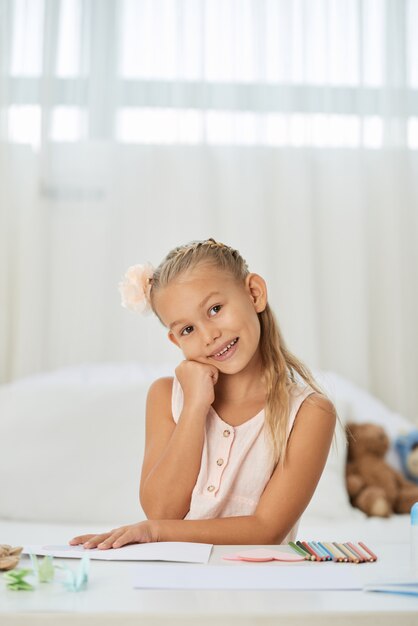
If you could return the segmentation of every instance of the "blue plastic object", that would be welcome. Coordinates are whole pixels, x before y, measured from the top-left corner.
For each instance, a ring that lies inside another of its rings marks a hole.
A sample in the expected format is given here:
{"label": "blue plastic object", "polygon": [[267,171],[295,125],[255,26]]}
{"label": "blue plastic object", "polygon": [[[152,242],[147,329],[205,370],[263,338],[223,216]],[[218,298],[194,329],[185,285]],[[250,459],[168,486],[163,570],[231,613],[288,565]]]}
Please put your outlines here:
{"label": "blue plastic object", "polygon": [[411,525],[417,525],[418,527],[418,502],[417,502],[412,506],[411,511]]}

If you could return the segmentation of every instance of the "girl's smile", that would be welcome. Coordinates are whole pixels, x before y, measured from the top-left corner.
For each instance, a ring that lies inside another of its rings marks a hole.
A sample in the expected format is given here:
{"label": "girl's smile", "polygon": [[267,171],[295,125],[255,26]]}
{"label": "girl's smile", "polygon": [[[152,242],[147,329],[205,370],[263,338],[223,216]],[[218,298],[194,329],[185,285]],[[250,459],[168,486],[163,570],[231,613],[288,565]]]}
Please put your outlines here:
{"label": "girl's smile", "polygon": [[218,352],[211,355],[210,356],[216,360],[223,361],[232,357],[235,353],[238,347],[239,336],[234,339],[228,343],[228,342],[222,346]]}

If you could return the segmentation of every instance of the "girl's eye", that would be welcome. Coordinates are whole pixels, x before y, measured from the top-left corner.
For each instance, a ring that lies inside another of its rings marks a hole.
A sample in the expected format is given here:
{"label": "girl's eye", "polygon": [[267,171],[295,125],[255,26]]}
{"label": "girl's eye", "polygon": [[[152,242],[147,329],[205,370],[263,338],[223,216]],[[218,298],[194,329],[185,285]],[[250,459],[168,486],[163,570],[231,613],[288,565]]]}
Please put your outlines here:
{"label": "girl's eye", "polygon": [[192,332],[193,328],[192,326],[188,326],[183,329],[180,334],[184,336],[186,335],[186,336],[190,334]]}
{"label": "girl's eye", "polygon": [[211,306],[210,312],[209,310],[211,316],[215,315],[221,310],[222,306],[220,305],[216,305],[212,307]]}

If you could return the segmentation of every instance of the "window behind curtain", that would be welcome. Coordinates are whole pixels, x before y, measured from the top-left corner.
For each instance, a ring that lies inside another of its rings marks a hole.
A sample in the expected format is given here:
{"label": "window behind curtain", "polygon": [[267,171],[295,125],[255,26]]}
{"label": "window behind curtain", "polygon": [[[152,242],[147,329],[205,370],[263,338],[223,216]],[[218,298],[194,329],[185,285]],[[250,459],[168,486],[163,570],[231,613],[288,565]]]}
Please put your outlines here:
{"label": "window behind curtain", "polygon": [[418,149],[418,43],[413,26],[418,23],[418,1],[362,0],[105,0],[0,0],[0,104],[3,116],[2,128],[7,140],[40,146],[44,142],[73,142],[96,139],[145,144],[203,144],[377,148],[390,144]]}

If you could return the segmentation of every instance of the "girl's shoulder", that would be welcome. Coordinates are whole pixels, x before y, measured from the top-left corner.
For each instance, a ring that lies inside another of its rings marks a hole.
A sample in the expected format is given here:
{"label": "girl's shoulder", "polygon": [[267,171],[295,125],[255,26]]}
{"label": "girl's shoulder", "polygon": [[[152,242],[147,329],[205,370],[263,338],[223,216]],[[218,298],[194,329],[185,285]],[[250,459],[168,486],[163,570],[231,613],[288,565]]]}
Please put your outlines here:
{"label": "girl's shoulder", "polygon": [[172,389],[174,378],[173,376],[165,376],[154,380],[151,384],[149,388],[149,390],[154,390],[156,389],[161,391],[162,390]]}
{"label": "girl's shoulder", "polygon": [[151,385],[148,392],[147,403],[148,409],[155,413],[159,411],[168,415],[169,414],[174,422],[177,423],[183,406],[183,392],[179,382],[175,375],[172,377],[163,377],[155,380]]}
{"label": "girl's shoulder", "polygon": [[165,406],[171,406],[171,401],[173,390],[173,385],[174,381],[173,377],[161,377],[152,382],[149,388],[147,396],[147,405],[156,405],[160,407]]}
{"label": "girl's shoulder", "polygon": [[331,402],[325,393],[318,391],[318,388],[315,388],[311,385],[304,381],[298,380],[294,381],[290,381],[287,387],[290,396],[298,396],[303,395],[312,400],[320,400]]}
{"label": "girl's shoulder", "polygon": [[289,390],[289,394],[291,398],[291,402],[293,402],[300,406],[300,412],[305,412],[311,408],[317,409],[326,413],[335,414],[335,407],[331,400],[324,394],[318,391],[306,383],[297,382],[290,385]]}
{"label": "girl's shoulder", "polygon": [[325,413],[335,417],[336,415],[336,410],[334,405],[330,399],[325,395],[314,390],[312,392],[307,394],[302,403],[301,408],[302,411],[305,412],[309,410],[314,410],[320,413]]}

